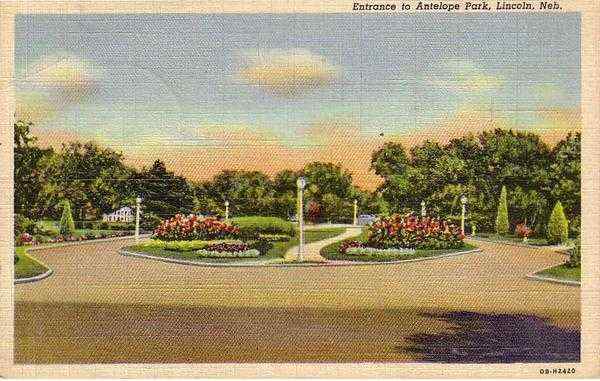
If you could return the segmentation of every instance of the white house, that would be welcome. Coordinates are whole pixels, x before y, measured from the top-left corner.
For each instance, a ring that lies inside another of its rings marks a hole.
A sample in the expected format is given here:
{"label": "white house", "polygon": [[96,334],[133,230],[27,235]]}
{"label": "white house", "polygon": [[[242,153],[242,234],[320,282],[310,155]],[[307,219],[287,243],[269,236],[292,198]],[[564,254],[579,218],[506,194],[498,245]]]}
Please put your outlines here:
{"label": "white house", "polygon": [[134,218],[133,210],[129,207],[123,207],[109,214],[103,214],[102,221],[109,222],[133,222]]}

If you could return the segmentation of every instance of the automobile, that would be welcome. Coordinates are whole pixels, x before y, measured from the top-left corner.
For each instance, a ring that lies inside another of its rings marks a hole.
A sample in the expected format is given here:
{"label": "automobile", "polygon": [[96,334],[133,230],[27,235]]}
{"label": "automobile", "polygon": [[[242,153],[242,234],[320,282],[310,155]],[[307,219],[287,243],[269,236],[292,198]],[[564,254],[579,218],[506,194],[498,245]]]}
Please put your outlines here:
{"label": "automobile", "polygon": [[377,220],[377,216],[376,215],[368,214],[362,214],[358,216],[357,220],[357,224],[360,225],[369,225],[376,221]]}

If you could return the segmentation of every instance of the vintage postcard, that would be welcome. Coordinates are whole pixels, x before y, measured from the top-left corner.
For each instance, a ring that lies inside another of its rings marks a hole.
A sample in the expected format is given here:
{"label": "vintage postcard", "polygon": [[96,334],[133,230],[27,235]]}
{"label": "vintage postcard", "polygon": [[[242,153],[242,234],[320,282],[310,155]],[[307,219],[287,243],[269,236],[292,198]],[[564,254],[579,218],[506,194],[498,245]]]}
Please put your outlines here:
{"label": "vintage postcard", "polygon": [[600,376],[600,162],[599,158],[600,4],[596,1],[262,1],[172,2],[0,1],[1,248],[0,275],[0,377],[496,377],[550,378]]}

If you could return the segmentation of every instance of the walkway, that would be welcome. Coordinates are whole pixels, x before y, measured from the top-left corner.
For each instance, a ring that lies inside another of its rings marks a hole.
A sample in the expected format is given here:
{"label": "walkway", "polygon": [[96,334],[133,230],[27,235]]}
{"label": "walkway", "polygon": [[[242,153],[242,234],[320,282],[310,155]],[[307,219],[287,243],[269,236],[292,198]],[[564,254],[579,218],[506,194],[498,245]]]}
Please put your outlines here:
{"label": "walkway", "polygon": [[[341,240],[359,235],[361,231],[362,227],[348,227],[344,233],[331,238],[310,243],[303,246],[303,261],[310,262],[324,262],[327,260],[320,255],[320,250],[324,247]],[[287,251],[284,258],[286,262],[293,262],[298,260],[298,246],[295,246]]]}

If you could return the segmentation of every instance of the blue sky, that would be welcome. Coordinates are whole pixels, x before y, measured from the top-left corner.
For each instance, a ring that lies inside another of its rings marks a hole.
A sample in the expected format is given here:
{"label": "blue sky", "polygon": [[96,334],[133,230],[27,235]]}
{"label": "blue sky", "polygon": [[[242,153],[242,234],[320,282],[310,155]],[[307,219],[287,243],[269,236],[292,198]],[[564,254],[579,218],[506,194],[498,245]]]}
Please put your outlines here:
{"label": "blue sky", "polygon": [[66,134],[94,139],[133,155],[158,149],[188,147],[230,149],[248,144],[277,146],[289,155],[305,155],[302,150],[326,150],[329,143],[318,137],[320,127],[350,144],[379,136],[400,137],[422,133],[451,122],[457,115],[472,114],[500,121],[507,126],[537,131],[572,128],[545,115],[543,110],[579,110],[580,98],[580,16],[574,13],[380,14],[340,14],[74,15],[21,15],[17,16],[15,64],[18,97],[22,112],[35,120],[39,134]]}

